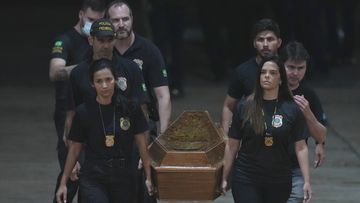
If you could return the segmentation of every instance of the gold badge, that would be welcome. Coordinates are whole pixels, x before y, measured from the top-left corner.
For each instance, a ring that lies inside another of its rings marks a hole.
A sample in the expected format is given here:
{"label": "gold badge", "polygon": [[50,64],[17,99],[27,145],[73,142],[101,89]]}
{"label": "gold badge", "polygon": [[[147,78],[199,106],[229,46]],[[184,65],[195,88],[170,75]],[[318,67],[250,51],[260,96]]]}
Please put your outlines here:
{"label": "gold badge", "polygon": [[123,91],[125,91],[127,88],[127,79],[124,77],[118,77],[117,84],[118,88],[122,90]]}
{"label": "gold badge", "polygon": [[120,125],[121,129],[126,131],[127,130],[130,128],[130,122],[128,118],[121,117],[120,120]]}
{"label": "gold badge", "polygon": [[113,147],[115,142],[115,139],[114,141],[115,136],[112,134],[108,135],[106,135],[105,138],[105,143],[106,147]]}
{"label": "gold badge", "polygon": [[273,145],[273,137],[264,137],[264,142],[265,146],[269,147]]}

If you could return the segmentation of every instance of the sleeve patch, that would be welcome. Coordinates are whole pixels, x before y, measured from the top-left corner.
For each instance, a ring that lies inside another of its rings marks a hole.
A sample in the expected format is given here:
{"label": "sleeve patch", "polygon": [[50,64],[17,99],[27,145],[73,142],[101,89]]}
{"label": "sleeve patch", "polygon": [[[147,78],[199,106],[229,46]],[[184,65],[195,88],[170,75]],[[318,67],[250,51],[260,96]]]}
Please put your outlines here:
{"label": "sleeve patch", "polygon": [[61,41],[56,41],[52,49],[52,53],[62,53],[63,49],[62,44],[63,46],[63,42]]}
{"label": "sleeve patch", "polygon": [[162,69],[162,71],[163,77],[167,77],[167,73],[166,69]]}
{"label": "sleeve patch", "polygon": [[147,89],[145,83],[142,83],[142,90],[145,92],[147,92]]}

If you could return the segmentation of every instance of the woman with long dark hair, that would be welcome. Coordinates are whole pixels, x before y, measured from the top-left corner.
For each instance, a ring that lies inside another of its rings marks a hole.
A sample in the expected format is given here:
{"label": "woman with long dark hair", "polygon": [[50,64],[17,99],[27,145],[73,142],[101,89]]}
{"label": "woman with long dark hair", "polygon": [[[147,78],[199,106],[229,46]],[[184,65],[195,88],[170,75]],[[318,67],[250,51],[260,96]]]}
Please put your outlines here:
{"label": "woman with long dark hair", "polygon": [[224,193],[228,186],[227,180],[233,165],[232,190],[233,198],[236,203],[285,203],[289,196],[291,189],[291,165],[289,151],[289,146],[294,143],[301,170],[303,174],[305,182],[304,187],[304,198],[307,203],[311,197],[311,192],[309,172],[308,151],[305,141],[304,129],[305,125],[303,116],[299,108],[293,100],[293,97],[287,85],[287,79],[285,69],[281,60],[276,55],[264,58],[260,66],[255,89],[252,95],[240,102],[237,109],[234,113],[232,124],[230,129],[225,152],[222,184],[221,186]]}
{"label": "woman with long dark hair", "polygon": [[85,161],[81,169],[80,180],[80,194],[83,202],[104,203],[133,202],[134,198],[134,194],[135,172],[132,167],[132,162],[133,142],[135,141],[138,147],[143,164],[146,180],[146,186],[151,196],[153,189],[151,180],[150,159],[147,149],[147,143],[145,137],[145,133],[148,129],[147,121],[139,105],[126,99],[119,94],[116,85],[116,75],[110,60],[106,59],[100,59],[93,62],[90,67],[89,74],[91,85],[96,89],[96,98],[81,105],[77,108],[69,136],[70,144],[68,154],[64,171],[56,197],[58,202],[66,202],[67,191],[66,184],[82,147],[86,143],[85,152]]}

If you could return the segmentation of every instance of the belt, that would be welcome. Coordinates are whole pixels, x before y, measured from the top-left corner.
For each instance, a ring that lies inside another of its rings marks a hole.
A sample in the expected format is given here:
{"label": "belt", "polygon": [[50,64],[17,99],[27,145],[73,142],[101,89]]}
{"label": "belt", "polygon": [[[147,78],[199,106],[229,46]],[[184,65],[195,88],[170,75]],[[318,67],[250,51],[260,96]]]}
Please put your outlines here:
{"label": "belt", "polygon": [[106,159],[105,164],[106,166],[112,168],[125,168],[126,166],[126,159],[124,158],[112,158],[107,160]]}

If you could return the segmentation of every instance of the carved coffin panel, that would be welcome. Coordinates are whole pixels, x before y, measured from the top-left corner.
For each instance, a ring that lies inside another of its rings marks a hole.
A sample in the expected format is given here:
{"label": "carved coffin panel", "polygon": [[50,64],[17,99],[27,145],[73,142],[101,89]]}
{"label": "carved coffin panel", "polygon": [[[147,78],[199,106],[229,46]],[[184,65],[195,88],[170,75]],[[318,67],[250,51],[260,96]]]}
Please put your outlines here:
{"label": "carved coffin panel", "polygon": [[219,196],[219,189],[225,145],[224,137],[221,129],[217,128],[211,120],[207,111],[185,111],[176,119],[162,135],[157,138],[150,148],[150,154],[153,160],[152,166],[155,183],[158,189],[158,195],[159,199],[182,200],[213,200]]}

